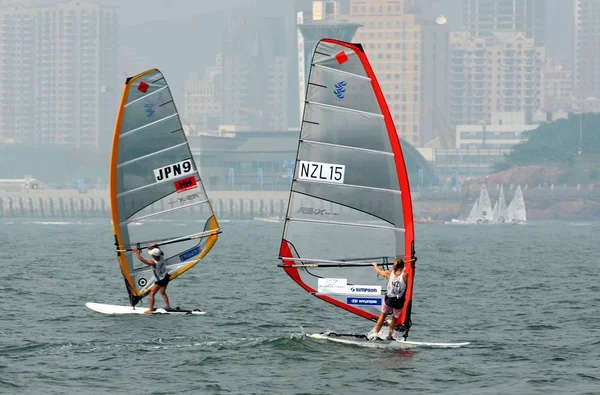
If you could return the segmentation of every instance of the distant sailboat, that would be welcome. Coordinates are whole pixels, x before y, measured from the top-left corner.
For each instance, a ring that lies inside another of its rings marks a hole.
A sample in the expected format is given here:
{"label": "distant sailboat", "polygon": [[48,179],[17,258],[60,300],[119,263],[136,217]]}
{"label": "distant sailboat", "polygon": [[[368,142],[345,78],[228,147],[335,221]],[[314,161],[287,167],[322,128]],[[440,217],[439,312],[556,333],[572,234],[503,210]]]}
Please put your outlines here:
{"label": "distant sailboat", "polygon": [[507,217],[509,222],[512,223],[523,224],[527,223],[527,219],[524,199],[520,185],[516,189],[514,197],[507,209]]}
{"label": "distant sailboat", "polygon": [[485,184],[483,184],[481,188],[480,195],[472,207],[466,220],[453,219],[451,223],[456,224],[473,224],[490,223],[493,221],[494,215],[491,203],[491,200],[487,191]]}
{"label": "distant sailboat", "polygon": [[493,210],[490,198],[485,184],[482,184],[479,200],[479,206],[477,222],[488,223],[493,222]]}
{"label": "distant sailboat", "polygon": [[469,223],[476,223],[478,218],[479,218],[479,211],[480,213],[479,206],[479,198],[477,198],[467,218],[466,222]]}
{"label": "distant sailboat", "polygon": [[494,207],[493,214],[493,223],[505,223],[508,221],[507,208],[506,202],[503,190],[503,186],[501,185],[499,196],[497,201]]}

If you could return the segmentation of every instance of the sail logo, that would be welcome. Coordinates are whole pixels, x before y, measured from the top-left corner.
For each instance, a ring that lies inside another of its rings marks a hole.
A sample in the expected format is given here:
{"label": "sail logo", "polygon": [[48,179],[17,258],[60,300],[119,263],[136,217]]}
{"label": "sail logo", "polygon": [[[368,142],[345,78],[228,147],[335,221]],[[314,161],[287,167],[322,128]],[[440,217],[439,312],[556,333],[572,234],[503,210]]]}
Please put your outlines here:
{"label": "sail logo", "polygon": [[326,294],[328,293],[341,294],[345,293],[347,286],[347,279],[323,278],[318,278],[318,292]]}
{"label": "sail logo", "polygon": [[175,190],[179,193],[187,191],[193,189],[197,187],[197,182],[195,176],[191,176],[174,182]]}
{"label": "sail logo", "polygon": [[155,112],[154,106],[155,105],[151,103],[147,103],[145,104],[144,105],[144,110],[147,116],[148,117],[149,117],[153,116]]}
{"label": "sail logo", "polygon": [[307,215],[319,215],[323,216],[328,215],[339,215],[339,213],[333,213],[329,212],[325,209],[317,209],[310,207],[300,207],[297,211],[297,213],[299,213]]}
{"label": "sail logo", "polygon": [[177,163],[166,166],[153,170],[155,177],[156,182],[160,182],[181,176],[187,174],[193,173],[194,171],[191,158],[187,160]]}
{"label": "sail logo", "polygon": [[198,255],[200,252],[200,247],[195,247],[179,255],[181,262],[183,262],[193,257]]}
{"label": "sail logo", "polygon": [[345,165],[332,164],[326,163],[306,161],[300,161],[299,172],[298,178],[303,180],[329,182],[340,183],[344,184]]}
{"label": "sail logo", "polygon": [[348,297],[346,301],[347,304],[352,305],[364,305],[381,306],[381,298],[364,298]]}
{"label": "sail logo", "polygon": [[333,91],[334,95],[336,96],[336,100],[341,101],[343,101],[345,97],[346,87],[347,84],[346,81],[340,81],[335,84],[335,88]]}
{"label": "sail logo", "polygon": [[348,293],[367,294],[375,294],[380,295],[381,293],[381,286],[370,286],[358,285],[348,286]]}

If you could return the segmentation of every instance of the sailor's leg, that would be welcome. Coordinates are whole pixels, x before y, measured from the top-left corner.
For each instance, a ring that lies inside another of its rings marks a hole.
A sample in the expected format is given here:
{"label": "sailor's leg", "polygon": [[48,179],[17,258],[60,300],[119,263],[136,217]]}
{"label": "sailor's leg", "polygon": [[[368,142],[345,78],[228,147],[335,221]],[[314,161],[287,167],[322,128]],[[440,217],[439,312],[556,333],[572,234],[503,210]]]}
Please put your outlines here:
{"label": "sailor's leg", "polygon": [[392,336],[394,332],[397,320],[397,318],[396,313],[394,313],[391,319],[391,320],[389,328],[388,337],[392,337]]}
{"label": "sailor's leg", "polygon": [[384,322],[387,315],[385,312],[381,312],[381,313],[377,321],[374,331],[375,331],[375,335],[377,335],[381,329],[381,326],[382,328]]}
{"label": "sailor's leg", "polygon": [[149,297],[149,309],[144,313],[147,314],[153,314],[155,297],[156,292],[159,290],[159,286],[155,284],[154,284],[151,289]]}
{"label": "sailor's leg", "polygon": [[381,329],[384,323],[387,316],[387,314],[391,313],[393,310],[388,306],[387,306],[385,302],[382,302],[382,305],[381,312],[374,330],[375,332],[375,336],[378,336],[379,332]]}
{"label": "sailor's leg", "polygon": [[169,301],[169,299],[166,293],[167,284],[166,286],[160,287],[160,293],[165,303],[166,307],[166,308],[170,310],[171,308]]}

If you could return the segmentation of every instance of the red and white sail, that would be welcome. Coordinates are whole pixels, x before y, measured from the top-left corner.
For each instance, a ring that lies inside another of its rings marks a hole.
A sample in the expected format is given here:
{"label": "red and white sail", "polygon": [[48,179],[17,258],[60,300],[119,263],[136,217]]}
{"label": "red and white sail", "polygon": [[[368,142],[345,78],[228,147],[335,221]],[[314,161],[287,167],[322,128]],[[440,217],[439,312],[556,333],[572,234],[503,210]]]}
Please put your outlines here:
{"label": "red and white sail", "polygon": [[317,46],[313,55],[291,191],[279,255],[285,272],[305,290],[319,298],[367,319],[376,320],[380,312],[386,287],[386,280],[377,275],[370,263],[376,262],[384,268],[390,267],[395,257],[404,257],[409,275],[405,308],[398,324],[408,330],[410,323],[415,254],[413,217],[408,176],[399,139],[384,96],[361,45],[323,38]]}

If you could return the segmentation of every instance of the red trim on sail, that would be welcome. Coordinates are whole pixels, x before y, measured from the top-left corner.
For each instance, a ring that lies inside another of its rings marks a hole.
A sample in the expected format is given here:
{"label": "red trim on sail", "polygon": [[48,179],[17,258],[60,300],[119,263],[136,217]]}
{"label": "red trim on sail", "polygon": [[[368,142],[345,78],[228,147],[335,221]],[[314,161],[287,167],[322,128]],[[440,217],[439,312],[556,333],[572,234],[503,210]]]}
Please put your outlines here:
{"label": "red trim on sail", "polygon": [[289,242],[282,238],[279,255],[282,260],[285,272],[299,285],[306,291],[323,300],[336,306],[370,320],[377,320],[378,316],[369,313],[360,309],[353,307],[333,298],[322,295],[316,295],[317,290],[314,289],[302,281],[298,268],[292,266],[299,263],[291,259],[285,259],[288,258],[294,258],[289,245]]}
{"label": "red trim on sail", "polygon": [[331,39],[322,39],[321,41],[339,45],[351,49],[356,53],[362,64],[368,76],[371,80],[371,84],[378,103],[382,112],[394,156],[395,162],[401,194],[405,234],[405,260],[407,263],[405,267],[408,273],[408,280],[406,292],[406,300],[398,324],[405,324],[407,318],[407,314],[412,301],[414,272],[414,264],[412,261],[413,256],[414,234],[413,214],[409,180],[400,143],[394,123],[383,93],[366,55],[361,48],[354,44]]}

